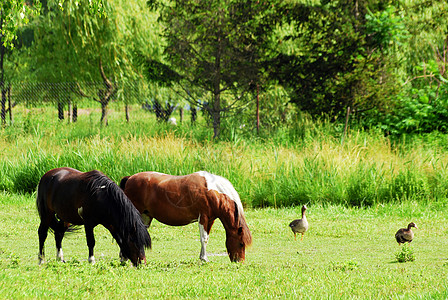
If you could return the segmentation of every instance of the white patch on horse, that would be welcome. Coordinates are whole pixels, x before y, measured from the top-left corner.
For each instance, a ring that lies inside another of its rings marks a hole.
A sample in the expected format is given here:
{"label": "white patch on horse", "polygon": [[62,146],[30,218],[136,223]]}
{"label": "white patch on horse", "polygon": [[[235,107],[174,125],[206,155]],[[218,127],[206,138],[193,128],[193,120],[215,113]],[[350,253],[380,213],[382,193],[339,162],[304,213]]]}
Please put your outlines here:
{"label": "white patch on horse", "polygon": [[45,263],[45,259],[43,254],[41,255],[40,253],[38,256],[38,264],[41,265],[44,263]]}
{"label": "white patch on horse", "polygon": [[200,238],[201,246],[200,259],[203,261],[207,262],[209,261],[207,257],[206,248],[208,242],[209,236],[204,227],[200,222],[200,215],[198,219],[199,223]]}
{"label": "white patch on horse", "polygon": [[59,250],[58,248],[56,260],[59,261],[65,262],[63,256],[63,252],[61,247]]}
{"label": "white patch on horse", "polygon": [[148,171],[148,173],[157,174],[164,175],[168,175],[168,174],[155,171]]}
{"label": "white patch on horse", "polygon": [[233,186],[230,181],[223,177],[204,171],[197,172],[197,174],[205,178],[206,180],[208,190],[214,190],[220,193],[225,194],[232,200],[237,204],[239,212],[243,215],[243,207],[238,193]]}
{"label": "white patch on horse", "polygon": [[91,256],[89,256],[88,261],[89,263],[94,264],[95,264],[96,260],[95,262],[95,259],[93,255]]}

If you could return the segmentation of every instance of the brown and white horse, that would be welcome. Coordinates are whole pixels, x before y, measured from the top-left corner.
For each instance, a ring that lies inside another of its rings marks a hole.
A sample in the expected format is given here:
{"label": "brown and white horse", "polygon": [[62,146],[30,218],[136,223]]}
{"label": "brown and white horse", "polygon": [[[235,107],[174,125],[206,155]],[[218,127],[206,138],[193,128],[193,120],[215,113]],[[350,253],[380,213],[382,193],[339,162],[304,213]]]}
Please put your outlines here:
{"label": "brown and white horse", "polygon": [[206,249],[210,231],[215,219],[220,219],[226,231],[226,246],[229,257],[232,262],[245,261],[245,248],[252,243],[252,237],[246,222],[240,197],[230,182],[225,178],[203,171],[195,173],[183,176],[176,176],[153,172],[144,172],[125,177],[121,181],[120,186],[141,214],[145,224],[149,227],[153,218],[165,224],[173,226],[183,226],[197,221],[199,226],[201,246],[200,259],[204,261],[208,261]]}

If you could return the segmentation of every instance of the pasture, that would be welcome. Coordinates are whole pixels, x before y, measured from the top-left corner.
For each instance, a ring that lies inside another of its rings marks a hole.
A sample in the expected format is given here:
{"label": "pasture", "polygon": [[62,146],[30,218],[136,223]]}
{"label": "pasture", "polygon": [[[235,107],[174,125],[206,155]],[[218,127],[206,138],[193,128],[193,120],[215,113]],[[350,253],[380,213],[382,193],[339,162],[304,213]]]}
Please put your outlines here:
{"label": "pasture", "polygon": [[[203,125],[172,127],[166,124],[158,124],[151,115],[133,115],[130,123],[125,123],[121,114],[111,110],[108,127],[98,128],[96,111],[80,116],[76,125],[53,120],[46,109],[32,114],[22,106],[16,109],[16,125],[0,130],[0,297],[9,299],[50,298],[208,298],[410,298],[446,298],[448,294],[448,242],[447,237],[448,154],[445,137],[435,135],[419,139],[394,142],[378,134],[353,130],[342,145],[335,129],[326,124],[302,124],[301,135],[279,130],[273,138],[263,137],[246,138],[244,132],[233,132],[228,139],[211,142]],[[135,268],[128,264],[121,265],[118,256],[119,248],[108,231],[100,225],[95,228],[95,265],[89,265],[84,230],[67,236],[63,240],[65,263],[57,263],[53,236],[49,235],[45,244],[47,263],[38,267],[38,234],[39,219],[35,205],[35,190],[39,179],[48,169],[69,166],[84,171],[98,169],[118,183],[122,176],[149,170],[179,175],[204,170],[224,176],[233,183],[245,206],[245,215],[253,236],[253,246],[246,251],[246,262],[242,264],[231,263],[225,253],[225,230],[218,219],[213,227],[207,248],[210,263],[202,264],[199,260],[200,242],[197,222],[184,227],[169,227],[154,220],[150,227],[153,249],[147,251],[147,265]],[[394,238],[396,230],[407,225],[412,220],[418,225],[411,247],[415,255],[415,262],[398,263],[395,254],[401,250]],[[303,241],[295,241],[288,223],[299,216],[301,204],[308,204],[307,216],[310,226]]]}
{"label": "pasture", "polygon": [[[294,241],[293,235],[288,226],[288,222],[300,215],[300,207],[276,209],[246,209],[246,216],[254,238],[253,246],[246,252],[246,262],[242,264],[231,263],[225,253],[225,231],[218,220],[212,229],[208,249],[210,262],[206,264],[199,263],[200,242],[197,223],[182,227],[170,227],[154,221],[150,230],[154,248],[147,252],[148,265],[135,268],[129,264],[121,265],[118,256],[119,249],[109,233],[100,225],[95,230],[97,263],[91,266],[87,261],[88,254],[83,230],[66,237],[63,242],[66,263],[56,262],[54,240],[50,234],[46,244],[47,263],[40,267],[37,263],[38,242],[37,233],[38,220],[33,196],[20,196],[1,193],[0,198],[0,280],[0,297],[7,299],[40,298],[105,298],[112,299],[135,298],[290,298],[386,298],[391,299],[446,298],[448,281],[448,248],[446,222],[446,204],[432,205],[421,205],[414,203],[399,205],[384,205],[363,209],[352,209],[339,206],[310,206],[308,212],[310,227],[303,241]],[[395,254],[400,248],[394,240],[394,232],[412,219],[419,226],[411,246],[416,256],[415,262],[397,263]]]}

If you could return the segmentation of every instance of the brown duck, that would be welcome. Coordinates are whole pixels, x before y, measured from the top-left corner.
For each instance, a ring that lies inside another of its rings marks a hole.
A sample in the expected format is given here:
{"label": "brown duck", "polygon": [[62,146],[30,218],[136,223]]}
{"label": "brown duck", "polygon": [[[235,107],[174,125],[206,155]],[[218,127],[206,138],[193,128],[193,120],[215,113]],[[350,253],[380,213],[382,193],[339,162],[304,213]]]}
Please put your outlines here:
{"label": "brown duck", "polygon": [[302,241],[306,231],[308,230],[309,225],[306,218],[305,213],[306,209],[307,209],[306,205],[303,205],[301,211],[302,209],[302,217],[301,219],[297,219],[291,222],[289,225],[294,234],[295,239],[296,241],[296,235],[297,233],[301,233],[302,234],[301,239]]}
{"label": "brown duck", "polygon": [[397,231],[395,235],[396,240],[398,243],[400,245],[407,242],[409,243],[413,241],[414,235],[413,231],[410,229],[413,227],[418,229],[418,228],[414,222],[412,222],[408,224],[407,228],[402,228]]}

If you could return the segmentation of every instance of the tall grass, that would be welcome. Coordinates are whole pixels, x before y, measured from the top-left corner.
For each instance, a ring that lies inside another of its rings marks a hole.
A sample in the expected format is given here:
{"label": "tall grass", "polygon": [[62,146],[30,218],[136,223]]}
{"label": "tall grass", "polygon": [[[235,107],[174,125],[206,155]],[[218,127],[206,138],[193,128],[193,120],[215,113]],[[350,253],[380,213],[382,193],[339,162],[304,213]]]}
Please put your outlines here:
{"label": "tall grass", "polygon": [[308,120],[297,124],[295,128],[281,128],[276,135],[269,137],[238,138],[238,132],[234,131],[231,139],[212,142],[209,131],[201,121],[193,127],[188,121],[177,127],[157,123],[152,115],[134,108],[131,121],[126,124],[122,112],[112,111],[109,116],[109,126],[104,127],[98,126],[99,112],[91,111],[88,115],[80,116],[78,122],[74,124],[59,122],[49,117],[47,112],[18,114],[16,125],[0,130],[0,189],[16,193],[33,193],[42,174],[53,168],[67,166],[84,171],[99,169],[117,182],[124,176],[143,171],[152,170],[177,175],[187,174],[200,170],[205,170],[227,177],[234,185],[240,194],[245,205],[254,207],[273,206],[292,206],[304,203],[339,204],[350,206],[369,206],[374,204],[412,200],[421,201],[434,201],[446,199],[448,192],[447,168],[448,164],[448,152],[438,136],[426,145],[418,139],[394,144],[387,138],[377,133],[352,130],[342,146],[337,130],[327,123],[312,123]]}

